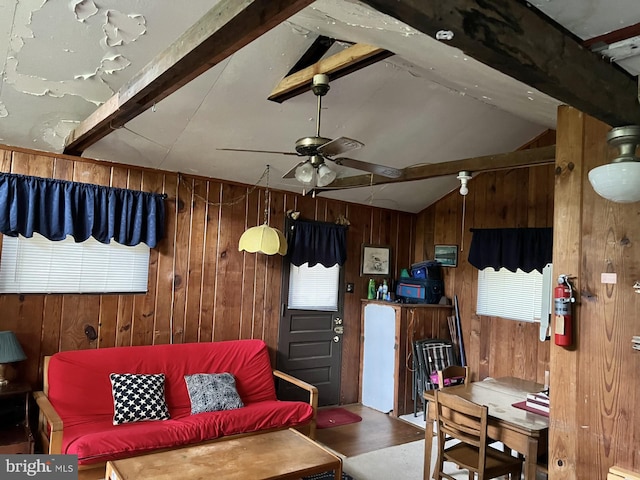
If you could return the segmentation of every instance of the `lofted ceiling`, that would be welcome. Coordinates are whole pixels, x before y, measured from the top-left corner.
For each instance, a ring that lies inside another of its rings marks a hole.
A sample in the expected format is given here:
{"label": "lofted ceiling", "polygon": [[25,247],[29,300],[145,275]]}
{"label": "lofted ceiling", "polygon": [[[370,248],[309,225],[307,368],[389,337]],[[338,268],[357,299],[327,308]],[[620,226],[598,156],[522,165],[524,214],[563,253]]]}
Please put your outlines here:
{"label": "lofted ceiling", "polygon": [[[481,2],[454,0],[468,9],[444,12],[439,30],[453,32],[451,40],[436,40],[429,30],[435,22],[412,12],[413,4],[433,4],[446,2],[316,0],[234,53],[222,51],[211,68],[165,98],[148,102],[142,113],[124,122],[107,122],[108,131],[80,152],[87,157],[253,184],[260,178],[267,164],[271,165],[270,187],[299,192],[304,188],[294,179],[280,178],[303,158],[276,154],[223,151],[228,148],[293,152],[296,139],[316,134],[316,98],[310,90],[277,104],[266,98],[320,35],[336,39],[324,58],[333,56],[360,42],[393,52],[390,57],[331,81],[329,93],[323,98],[321,136],[331,138],[346,136],[361,141],[365,147],[347,153],[351,158],[413,171],[418,166],[512,152],[556,124],[557,105],[568,103],[613,124],[621,103],[612,103],[611,110],[596,94],[582,105],[580,88],[566,85],[571,79],[571,70],[554,82],[555,72],[538,73],[536,67],[553,64],[553,60],[514,55],[515,67],[499,55],[511,51],[500,34],[484,32],[471,39],[468,14]],[[63,2],[40,0],[0,0],[0,41],[2,80],[0,87],[0,143],[61,153],[92,112],[95,118],[114,101],[117,91],[124,98],[128,87],[150,75],[149,61],[174,61],[177,39],[213,8],[261,2],[210,0],[189,0],[187,9],[184,2],[137,0],[74,0]],[[515,0],[490,0],[489,4],[511,5],[553,18],[571,44],[566,51],[557,51],[557,60],[570,66],[563,58],[573,44],[588,53],[585,72],[597,78],[593,83],[576,68],[572,75],[589,93],[604,84],[602,99],[616,96],[606,89],[609,71],[614,71],[610,87],[626,94],[640,70],[640,28],[640,11],[635,0],[537,0],[527,7]],[[459,186],[455,173],[418,180],[377,184],[385,180],[331,163],[344,187],[345,177],[355,176],[359,188],[324,190],[322,196],[416,213]],[[543,29],[536,36],[535,20],[514,16],[509,18],[523,48],[538,49],[549,38]],[[456,15],[461,16],[463,31],[455,24]],[[510,75],[485,65],[490,62]],[[591,57],[601,63],[591,69]],[[629,110],[637,110],[639,105],[629,103]]]}

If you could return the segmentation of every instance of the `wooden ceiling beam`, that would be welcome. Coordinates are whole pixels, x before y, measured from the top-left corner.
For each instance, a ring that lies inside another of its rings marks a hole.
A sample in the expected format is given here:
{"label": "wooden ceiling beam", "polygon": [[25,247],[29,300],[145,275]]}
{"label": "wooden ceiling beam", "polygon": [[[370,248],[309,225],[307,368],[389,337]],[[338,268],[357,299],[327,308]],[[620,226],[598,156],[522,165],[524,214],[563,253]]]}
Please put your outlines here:
{"label": "wooden ceiling beam", "polygon": [[356,44],[327,58],[323,59],[304,69],[283,78],[270,94],[268,99],[279,103],[310,90],[313,76],[320,73],[327,74],[331,81],[389,57],[394,54],[386,50],[365,44]]}
{"label": "wooden ceiling beam", "polygon": [[475,174],[483,172],[517,168],[521,168],[555,163],[555,145],[526,149],[507,153],[470,158],[447,162],[415,166],[405,168],[401,177],[397,178],[391,178],[375,175],[365,174],[342,178],[338,179],[331,183],[330,188],[323,191],[330,191],[334,189],[366,187],[372,185],[386,184],[420,180],[451,175],[456,175],[461,171],[468,171]]}
{"label": "wooden ceiling beam", "polygon": [[640,109],[637,102],[637,85],[635,79],[596,54],[582,47],[575,39],[556,28],[535,9],[518,0],[446,0],[361,0],[367,5],[404,23],[434,38],[438,31],[451,31],[454,37],[446,43],[461,50],[467,55],[556,99],[580,110],[613,126],[640,124]]}
{"label": "wooden ceiling beam", "polygon": [[170,46],[156,57],[114,95],[76,128],[67,139],[64,154],[78,155],[115,129],[120,127],[204,72],[214,66],[269,30],[310,4],[314,0],[220,0],[217,4]]}

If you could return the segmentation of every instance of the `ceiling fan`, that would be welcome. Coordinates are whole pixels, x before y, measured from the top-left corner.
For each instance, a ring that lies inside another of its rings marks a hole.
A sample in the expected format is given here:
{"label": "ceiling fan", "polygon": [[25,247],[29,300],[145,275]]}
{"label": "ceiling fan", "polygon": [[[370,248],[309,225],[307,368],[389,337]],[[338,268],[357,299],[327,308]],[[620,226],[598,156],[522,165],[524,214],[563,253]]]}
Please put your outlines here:
{"label": "ceiling fan", "polygon": [[399,169],[345,157],[333,158],[333,157],[364,146],[360,141],[345,137],[340,137],[335,139],[325,138],[320,135],[320,125],[322,98],[330,89],[328,76],[324,74],[315,74],[312,81],[312,91],[317,97],[316,135],[298,139],[295,144],[295,152],[288,152],[224,148],[219,150],[278,154],[298,156],[308,156],[308,159],[298,164],[285,174],[282,178],[294,178],[306,185],[311,185],[315,179],[316,186],[325,187],[335,180],[337,173],[326,164],[327,159],[337,164],[391,178],[399,178],[403,172]]}

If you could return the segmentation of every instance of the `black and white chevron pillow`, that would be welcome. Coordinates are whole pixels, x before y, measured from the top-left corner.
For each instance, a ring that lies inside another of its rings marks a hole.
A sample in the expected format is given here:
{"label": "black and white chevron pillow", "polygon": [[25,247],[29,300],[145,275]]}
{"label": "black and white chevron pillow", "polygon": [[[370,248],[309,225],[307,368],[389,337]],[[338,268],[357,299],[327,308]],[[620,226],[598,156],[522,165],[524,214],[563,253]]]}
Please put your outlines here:
{"label": "black and white chevron pillow", "polygon": [[111,373],[110,377],[114,402],[113,425],[149,420],[165,420],[170,418],[165,398],[165,374],[121,374]]}

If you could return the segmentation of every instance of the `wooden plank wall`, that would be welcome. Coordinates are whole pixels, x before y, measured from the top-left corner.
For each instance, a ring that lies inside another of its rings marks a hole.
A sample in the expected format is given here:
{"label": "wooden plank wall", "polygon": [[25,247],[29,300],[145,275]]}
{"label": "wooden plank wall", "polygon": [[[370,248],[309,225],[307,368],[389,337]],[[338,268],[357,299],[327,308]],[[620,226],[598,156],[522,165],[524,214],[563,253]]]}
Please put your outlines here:
{"label": "wooden plank wall", "polygon": [[[640,334],[640,322],[636,313],[640,310],[640,296],[631,288],[640,277],[640,203],[618,204],[600,198],[589,184],[588,173],[592,168],[609,162],[616,152],[605,143],[610,127],[570,107],[561,107],[558,114],[558,135],[555,220],[554,227],[554,272],[576,275],[575,285],[580,294],[576,308],[575,339],[572,348],[551,347],[551,381],[550,478],[584,480],[607,478],[607,470],[614,465],[640,473],[640,389],[638,379],[640,368],[640,352],[631,349],[631,337]],[[600,275],[605,272],[617,274],[617,284],[602,284]]]}
{"label": "wooden plank wall", "polygon": [[[262,338],[270,346],[273,360],[277,345],[280,305],[282,257],[237,252],[238,239],[246,228],[262,223],[265,189],[188,176],[180,177],[174,173],[18,149],[0,149],[0,171],[164,193],[168,195],[167,202],[166,237],[157,248],[151,251],[149,289],[147,295],[0,295],[0,330],[15,331],[29,359],[19,365],[20,374],[36,387],[41,384],[42,357],[59,351],[90,348],[252,338]],[[360,277],[361,243],[392,245],[393,277],[413,261],[416,215],[320,198],[315,199],[291,193],[271,191],[271,225],[283,229],[285,211],[290,209],[300,211],[303,218],[332,222],[341,214],[351,221],[348,234],[348,259],[345,266],[345,282],[355,283],[355,292],[345,296],[341,402],[346,403],[357,402],[359,388],[360,300],[366,297],[367,278]],[[86,325],[94,326],[99,338],[91,343],[83,333]]]}
{"label": "wooden plank wall", "polygon": [[[459,246],[458,266],[454,268],[443,268],[446,295],[451,298],[458,296],[465,349],[473,380],[489,377],[514,376],[543,382],[545,371],[549,369],[549,342],[538,342],[538,324],[477,315],[475,311],[477,295],[477,269],[469,264],[467,259],[471,238],[470,228],[543,227],[551,227],[553,223],[553,209],[554,167],[551,165],[483,173],[476,176],[469,181],[469,192],[465,200],[456,190],[418,214],[415,260],[433,259],[434,244],[454,244]],[[523,148],[547,146],[555,144],[555,132],[547,132]],[[465,211],[463,225],[463,206]]]}

